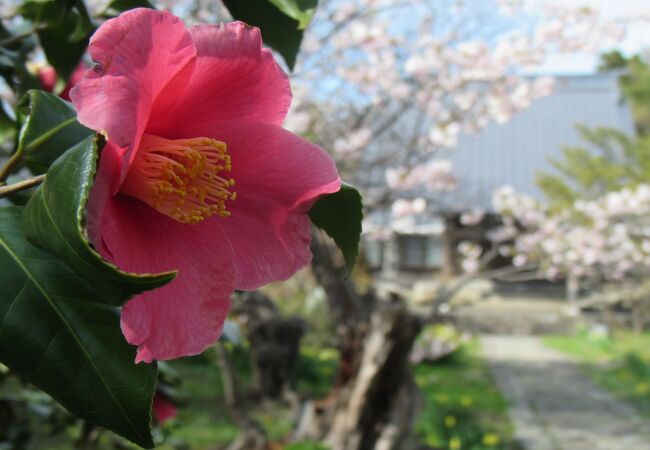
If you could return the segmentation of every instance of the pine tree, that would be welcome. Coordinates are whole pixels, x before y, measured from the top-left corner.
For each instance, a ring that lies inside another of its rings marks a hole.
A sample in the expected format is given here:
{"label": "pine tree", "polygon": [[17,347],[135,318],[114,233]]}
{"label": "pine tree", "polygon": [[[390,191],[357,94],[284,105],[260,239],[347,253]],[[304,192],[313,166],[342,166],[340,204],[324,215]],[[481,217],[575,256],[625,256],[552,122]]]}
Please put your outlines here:
{"label": "pine tree", "polygon": [[650,66],[639,56],[627,58],[617,51],[603,54],[599,70],[623,70],[620,80],[621,89],[625,101],[630,103],[637,131],[636,135],[629,136],[616,129],[608,128],[590,129],[584,126],[577,126],[587,146],[583,147],[571,147],[563,149],[563,158],[551,161],[558,173],[538,173],[536,182],[544,194],[550,207],[557,211],[570,207],[577,199],[594,199],[608,192],[650,182]]}

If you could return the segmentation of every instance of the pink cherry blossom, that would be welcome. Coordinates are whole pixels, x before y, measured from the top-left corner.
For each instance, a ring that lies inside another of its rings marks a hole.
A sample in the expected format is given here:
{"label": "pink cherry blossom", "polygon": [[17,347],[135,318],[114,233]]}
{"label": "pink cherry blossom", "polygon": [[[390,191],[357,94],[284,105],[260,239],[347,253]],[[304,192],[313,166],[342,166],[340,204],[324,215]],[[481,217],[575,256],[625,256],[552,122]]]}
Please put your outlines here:
{"label": "pink cherry blossom", "polygon": [[460,221],[463,226],[475,226],[481,223],[486,215],[485,211],[478,209],[474,209],[476,210],[469,211],[462,213],[460,217]]}
{"label": "pink cherry blossom", "polygon": [[[489,237],[496,242],[513,241],[506,253],[512,257],[515,266],[522,266],[529,263],[536,265],[541,276],[553,279],[563,278],[588,279],[594,282],[642,279],[650,272],[650,227],[648,221],[650,214],[650,185],[640,185],[633,188],[628,188],[610,192],[592,200],[578,200],[565,210],[558,212],[535,200],[506,187],[496,191],[493,201],[495,208],[504,218],[504,226],[492,231]],[[515,223],[523,227],[518,230]]]}
{"label": "pink cherry blossom", "polygon": [[170,284],[135,297],[122,308],[121,328],[128,342],[138,346],[136,361],[164,360],[199,353],[216,340],[221,333],[233,289],[252,290],[272,281],[286,279],[310,262],[310,220],[306,214],[319,196],[339,190],[340,180],[332,159],[320,148],[280,128],[291,102],[290,82],[269,51],[262,48],[260,31],[241,22],[186,28],[181,20],[170,13],[136,8],[104,23],[90,40],[89,52],[96,65],[70,93],[81,123],[107,136],[88,206],[87,223],[89,238],[102,256],[124,270],[137,273],[152,273],[178,269],[178,275]]}
{"label": "pink cherry blossom", "polygon": [[427,202],[422,198],[417,198],[413,200],[398,199],[394,202],[391,209],[393,217],[396,219],[411,216],[422,213],[426,210]]}
{"label": "pink cherry blossom", "polygon": [[385,174],[387,183],[391,188],[408,190],[423,186],[430,191],[438,192],[451,190],[455,188],[457,184],[457,179],[453,171],[453,166],[450,160],[443,159],[434,159],[416,167],[410,171],[403,167],[387,169]]}

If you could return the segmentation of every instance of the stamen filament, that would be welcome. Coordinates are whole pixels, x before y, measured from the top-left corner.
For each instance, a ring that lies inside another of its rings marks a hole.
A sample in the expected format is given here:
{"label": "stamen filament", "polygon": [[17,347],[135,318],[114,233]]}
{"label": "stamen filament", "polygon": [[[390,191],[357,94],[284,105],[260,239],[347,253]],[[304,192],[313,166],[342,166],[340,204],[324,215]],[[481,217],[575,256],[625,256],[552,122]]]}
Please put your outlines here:
{"label": "stamen filament", "polygon": [[134,197],[148,204],[160,212],[182,223],[194,224],[214,215],[226,217],[231,214],[226,208],[226,201],[236,200],[236,193],[230,189],[235,183],[235,179],[222,177],[222,172],[229,172],[232,167],[226,144],[214,139],[203,137],[188,139],[170,140],[151,135],[144,135],[141,146],[120,190],[123,193]]}

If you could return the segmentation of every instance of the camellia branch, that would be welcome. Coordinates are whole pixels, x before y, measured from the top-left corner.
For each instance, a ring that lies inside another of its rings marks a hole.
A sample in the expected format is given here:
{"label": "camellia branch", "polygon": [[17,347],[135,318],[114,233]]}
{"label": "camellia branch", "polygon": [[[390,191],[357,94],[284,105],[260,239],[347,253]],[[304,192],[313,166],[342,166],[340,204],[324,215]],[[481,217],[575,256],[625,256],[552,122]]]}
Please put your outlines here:
{"label": "camellia branch", "polygon": [[42,144],[66,127],[72,124],[77,120],[73,117],[63,121],[46,132],[44,133],[24,148],[21,140],[16,151],[10,158],[2,169],[0,169],[0,185],[4,184],[4,183],[11,173],[14,168],[19,164],[24,154],[28,154]]}
{"label": "camellia branch", "polygon": [[4,40],[0,41],[0,47],[5,47],[16,43],[24,39],[29,37],[33,34],[44,28],[44,27],[40,26],[38,27],[34,27],[20,34],[14,35],[4,39]]}
{"label": "camellia branch", "polygon": [[38,185],[42,183],[45,178],[45,174],[42,174],[7,186],[0,186],[0,198],[2,198],[9,195]]}
{"label": "camellia branch", "polygon": [[23,155],[23,150],[21,145],[19,145],[18,149],[10,158],[4,166],[0,171],[0,184],[4,184],[15,166],[19,163]]}

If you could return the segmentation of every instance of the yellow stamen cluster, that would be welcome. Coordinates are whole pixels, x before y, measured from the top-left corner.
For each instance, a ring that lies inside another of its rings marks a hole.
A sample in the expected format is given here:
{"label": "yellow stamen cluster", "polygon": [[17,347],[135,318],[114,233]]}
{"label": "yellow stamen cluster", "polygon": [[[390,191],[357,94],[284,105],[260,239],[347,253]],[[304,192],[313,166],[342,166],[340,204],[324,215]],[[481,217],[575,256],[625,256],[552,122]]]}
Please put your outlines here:
{"label": "yellow stamen cluster", "polygon": [[132,196],[148,204],[160,212],[182,223],[194,224],[214,215],[225,217],[231,214],[226,208],[226,200],[235,200],[237,194],[231,190],[235,182],[232,178],[225,178],[222,173],[231,171],[231,159],[227,152],[226,144],[214,139],[202,137],[187,139],[170,140],[151,135],[145,135],[120,191],[125,194]]}

